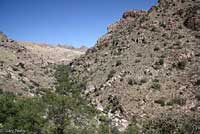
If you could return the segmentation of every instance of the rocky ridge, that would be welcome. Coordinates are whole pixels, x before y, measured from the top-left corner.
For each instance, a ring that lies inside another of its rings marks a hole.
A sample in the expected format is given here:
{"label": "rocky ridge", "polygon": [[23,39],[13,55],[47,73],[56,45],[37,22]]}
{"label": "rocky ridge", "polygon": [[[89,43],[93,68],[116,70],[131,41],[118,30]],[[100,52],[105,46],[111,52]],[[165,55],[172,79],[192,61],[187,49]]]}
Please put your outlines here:
{"label": "rocky ridge", "polygon": [[108,27],[108,33],[100,38],[94,47],[89,49],[84,55],[70,63],[72,73],[73,77],[85,82],[87,85],[85,92],[85,96],[100,110],[108,114],[115,125],[122,128],[127,126],[129,121],[138,120],[142,120],[151,119],[159,116],[164,113],[192,114],[200,112],[200,56],[200,10],[200,0],[159,0],[157,4],[148,11],[131,11],[125,12],[121,20],[113,24]]}

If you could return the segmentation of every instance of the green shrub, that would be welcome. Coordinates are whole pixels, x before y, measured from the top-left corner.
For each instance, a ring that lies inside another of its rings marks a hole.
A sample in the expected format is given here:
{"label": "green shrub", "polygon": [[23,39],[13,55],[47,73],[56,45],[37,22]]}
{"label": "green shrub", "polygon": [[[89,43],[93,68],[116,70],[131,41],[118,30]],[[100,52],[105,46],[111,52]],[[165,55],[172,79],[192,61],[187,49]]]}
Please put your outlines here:
{"label": "green shrub", "polygon": [[159,83],[159,81],[160,80],[156,79],[151,80],[155,83]]}
{"label": "green shrub", "polygon": [[0,105],[1,109],[0,110],[0,121],[2,125],[2,130],[8,130],[8,129],[12,130],[17,129],[25,131],[27,133],[33,134],[34,133],[38,133],[44,130],[41,129],[43,128],[45,123],[45,119],[43,117],[45,114],[45,106],[40,99],[41,98],[28,98],[18,97],[11,94],[4,93],[0,95]]}
{"label": "green shrub", "polygon": [[153,82],[151,86],[151,88],[155,89],[156,90],[160,90],[161,89],[161,85],[157,82]]}
{"label": "green shrub", "polygon": [[155,62],[155,67],[158,68],[160,68],[158,67],[164,64],[164,59],[162,58],[160,58],[159,61]]}
{"label": "green shrub", "polygon": [[126,130],[125,130],[124,134],[140,134],[140,130],[139,132],[140,129],[134,124],[130,124]]}

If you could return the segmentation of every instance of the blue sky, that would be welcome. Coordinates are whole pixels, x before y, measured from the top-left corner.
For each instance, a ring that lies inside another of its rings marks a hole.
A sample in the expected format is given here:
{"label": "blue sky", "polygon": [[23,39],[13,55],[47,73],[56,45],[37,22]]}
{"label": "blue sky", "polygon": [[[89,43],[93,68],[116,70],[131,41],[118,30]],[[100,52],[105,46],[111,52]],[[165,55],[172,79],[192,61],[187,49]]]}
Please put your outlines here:
{"label": "blue sky", "polygon": [[131,9],[141,9],[148,10],[151,6],[156,4],[157,0],[0,0],[0,30],[7,34],[11,38],[17,40],[39,42],[43,42],[53,44],[69,44],[73,45],[77,47],[84,45],[90,47],[94,45],[99,37],[106,33],[108,25],[120,19],[124,11]]}

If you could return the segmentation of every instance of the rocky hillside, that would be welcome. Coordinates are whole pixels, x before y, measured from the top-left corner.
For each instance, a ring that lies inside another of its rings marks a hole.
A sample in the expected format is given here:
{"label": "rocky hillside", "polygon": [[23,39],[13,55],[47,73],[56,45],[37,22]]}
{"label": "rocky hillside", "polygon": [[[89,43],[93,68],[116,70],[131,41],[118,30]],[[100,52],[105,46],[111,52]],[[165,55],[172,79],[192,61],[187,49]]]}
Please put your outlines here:
{"label": "rocky hillside", "polygon": [[70,64],[73,76],[87,84],[85,94],[90,101],[100,110],[108,114],[117,126],[127,127],[128,123],[134,120],[144,120],[158,117],[164,113],[177,113],[180,115],[188,114],[187,115],[197,114],[200,110],[200,24],[200,0],[159,0],[159,2],[148,11],[143,11],[131,10],[124,13],[122,19],[108,27],[108,33],[99,39],[94,47],[88,50],[86,54],[75,60]]}
{"label": "rocky hillside", "polygon": [[51,46],[44,44],[40,44],[25,42],[19,42],[12,40],[8,39],[7,36],[2,33],[0,35],[0,89],[13,92],[20,94],[33,95],[36,93],[40,92],[43,88],[47,89],[48,88],[53,88],[55,83],[54,73],[54,69],[55,65],[62,64],[67,64],[73,59],[78,57],[84,53],[84,51],[77,50],[73,49],[69,49],[57,46]]}

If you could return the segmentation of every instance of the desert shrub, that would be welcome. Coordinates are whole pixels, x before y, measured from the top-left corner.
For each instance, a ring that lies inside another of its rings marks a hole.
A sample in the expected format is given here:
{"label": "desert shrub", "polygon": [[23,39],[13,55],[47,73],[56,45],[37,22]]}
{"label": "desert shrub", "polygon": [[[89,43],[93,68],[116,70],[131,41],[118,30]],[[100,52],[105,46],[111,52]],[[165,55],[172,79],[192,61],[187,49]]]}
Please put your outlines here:
{"label": "desert shrub", "polygon": [[72,77],[70,77],[70,70],[69,66],[64,65],[60,65],[56,67],[55,78],[56,76],[57,81],[56,92],[60,94],[67,95],[73,95],[75,97],[80,96],[81,90],[83,90],[87,87],[85,87],[85,83],[83,82],[78,81]]}
{"label": "desert shrub", "polygon": [[3,94],[3,91],[0,87],[0,95]]}
{"label": "desert shrub", "polygon": [[128,84],[132,86],[134,83],[132,79],[130,77],[128,80]]}
{"label": "desert shrub", "polygon": [[139,85],[141,85],[147,82],[147,79],[146,78],[142,78],[139,83]]}
{"label": "desert shrub", "polygon": [[160,117],[156,117],[158,118],[145,122],[147,123],[144,123],[142,130],[144,134],[199,134],[200,132],[200,128],[199,130],[200,125],[199,120],[200,122],[200,116],[198,115],[180,115],[168,114],[164,114]]}
{"label": "desert shrub", "polygon": [[162,58],[160,59],[159,60],[159,64],[162,65],[164,64],[164,59]]}
{"label": "desert shrub", "polygon": [[110,134],[111,132],[111,130],[108,123],[101,123],[99,126],[98,132],[100,133],[98,134]]}
{"label": "desert shrub", "polygon": [[164,59],[162,58],[160,58],[159,61],[155,62],[155,66],[159,66],[164,64]]}
{"label": "desert shrub", "polygon": [[112,78],[116,72],[115,70],[111,70],[108,75],[108,80]]}
{"label": "desert shrub", "polygon": [[172,99],[172,100],[167,103],[167,105],[172,105],[176,104],[182,106],[184,106],[186,103],[186,99],[179,96],[176,96],[176,97]]}
{"label": "desert shrub", "polygon": [[141,53],[137,53],[136,57],[137,56],[138,57],[142,57],[142,54]]}
{"label": "desert shrub", "polygon": [[122,64],[121,60],[117,60],[116,65],[116,66],[120,66]]}
{"label": "desert shrub", "polygon": [[159,51],[161,49],[159,47],[155,47],[154,50],[155,51]]}
{"label": "desert shrub", "polygon": [[155,89],[156,90],[160,90],[161,86],[160,83],[156,82],[153,82],[151,86],[151,88]]}
{"label": "desert shrub", "polygon": [[133,123],[134,124],[130,124],[127,128],[123,134],[140,134],[140,129]]}
{"label": "desert shrub", "polygon": [[199,102],[200,100],[200,89],[197,89],[195,93],[195,97]]}
{"label": "desert shrub", "polygon": [[152,82],[159,83],[159,80],[157,79],[153,79]]}
{"label": "desert shrub", "polygon": [[200,100],[200,93],[199,93],[195,95],[195,97],[199,102]]}
{"label": "desert shrub", "polygon": [[179,61],[177,64],[177,68],[181,70],[184,70],[186,65],[186,61]]}
{"label": "desert shrub", "polygon": [[142,61],[140,59],[136,59],[135,62],[136,63],[138,63]]}
{"label": "desert shrub", "polygon": [[196,86],[199,86],[200,84],[200,79],[198,79],[195,83]]}

